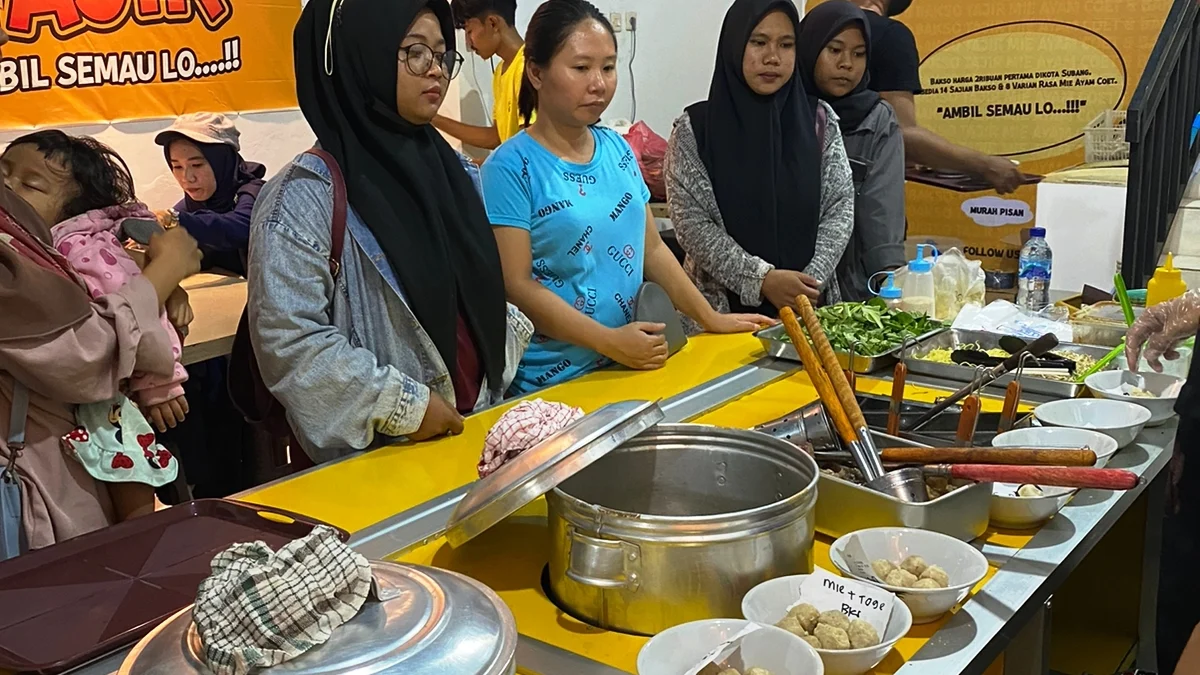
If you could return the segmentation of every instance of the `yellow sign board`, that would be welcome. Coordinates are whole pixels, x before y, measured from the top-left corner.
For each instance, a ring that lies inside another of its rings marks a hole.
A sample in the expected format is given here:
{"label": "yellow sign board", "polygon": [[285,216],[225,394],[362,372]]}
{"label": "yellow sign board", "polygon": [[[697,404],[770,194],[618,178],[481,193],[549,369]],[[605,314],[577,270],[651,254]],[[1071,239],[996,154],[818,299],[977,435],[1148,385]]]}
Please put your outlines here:
{"label": "yellow sign board", "polygon": [[[920,52],[922,93],[915,98],[919,124],[958,144],[1019,161],[1024,172],[1042,175],[1083,162],[1083,131],[1086,125],[1106,110],[1126,108],[1170,8],[1171,0],[1027,0],[1018,3],[975,0],[914,0],[910,8],[897,18],[912,30]],[[909,182],[906,194],[909,244],[927,241],[958,246],[970,257],[982,260],[991,289],[1013,289],[1023,234],[1033,223],[1037,186],[1026,186],[1003,198],[993,192],[963,193]]]}

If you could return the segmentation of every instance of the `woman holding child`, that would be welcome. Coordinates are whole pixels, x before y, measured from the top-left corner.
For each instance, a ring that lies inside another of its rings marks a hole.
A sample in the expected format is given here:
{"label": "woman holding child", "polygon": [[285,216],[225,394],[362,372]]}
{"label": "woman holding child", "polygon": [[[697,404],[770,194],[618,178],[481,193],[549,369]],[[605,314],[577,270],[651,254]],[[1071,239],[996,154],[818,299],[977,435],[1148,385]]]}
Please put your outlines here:
{"label": "woman holding child", "polygon": [[[181,228],[153,238],[145,270],[117,290],[92,298],[83,279],[51,244],[51,229],[37,212],[9,188],[9,175],[0,191],[0,314],[6,318],[0,324],[0,458],[13,469],[19,483],[23,550],[44,547],[109,525],[118,519],[109,489],[118,484],[100,482],[80,463],[63,452],[62,438],[76,428],[76,406],[112,400],[136,370],[169,377],[176,367],[171,344],[159,321],[166,300],[182,279],[199,269],[200,255],[194,240]],[[24,426],[23,441],[17,432]]]}

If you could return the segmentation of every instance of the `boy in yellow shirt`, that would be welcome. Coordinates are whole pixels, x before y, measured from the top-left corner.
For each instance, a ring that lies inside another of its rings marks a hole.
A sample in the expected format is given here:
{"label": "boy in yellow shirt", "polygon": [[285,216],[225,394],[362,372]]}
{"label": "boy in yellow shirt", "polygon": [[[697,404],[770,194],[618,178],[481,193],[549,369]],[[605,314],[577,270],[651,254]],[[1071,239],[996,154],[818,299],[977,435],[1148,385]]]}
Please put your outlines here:
{"label": "boy in yellow shirt", "polygon": [[432,121],[435,127],[470,146],[491,150],[521,131],[518,109],[518,98],[524,75],[524,40],[515,28],[516,0],[452,0],[452,10],[456,27],[465,31],[468,48],[486,61],[498,55],[503,63],[494,73],[492,85],[494,98],[493,125],[489,127],[474,126],[439,115]]}

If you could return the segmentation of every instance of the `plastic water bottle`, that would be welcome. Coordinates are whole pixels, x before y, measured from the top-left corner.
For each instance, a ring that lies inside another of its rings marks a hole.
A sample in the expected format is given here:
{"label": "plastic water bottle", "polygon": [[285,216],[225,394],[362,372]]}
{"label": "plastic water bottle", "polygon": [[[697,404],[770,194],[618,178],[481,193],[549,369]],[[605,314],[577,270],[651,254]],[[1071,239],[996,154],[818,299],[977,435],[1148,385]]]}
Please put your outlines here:
{"label": "plastic water bottle", "polygon": [[1050,285],[1052,265],[1052,252],[1045,238],[1046,228],[1036,227],[1030,230],[1030,238],[1022,248],[1019,258],[1018,289],[1016,304],[1021,308],[1031,312],[1038,312],[1050,304]]}

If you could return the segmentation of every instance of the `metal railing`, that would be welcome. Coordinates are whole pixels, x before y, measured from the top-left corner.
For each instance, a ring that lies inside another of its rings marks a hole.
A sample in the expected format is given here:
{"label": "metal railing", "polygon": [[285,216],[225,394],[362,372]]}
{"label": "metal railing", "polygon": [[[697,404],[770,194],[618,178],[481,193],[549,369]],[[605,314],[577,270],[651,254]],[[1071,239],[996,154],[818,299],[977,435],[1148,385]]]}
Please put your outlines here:
{"label": "metal railing", "polygon": [[1195,144],[1190,142],[1192,124],[1200,107],[1200,0],[1175,0],[1128,107],[1126,135],[1130,150],[1123,252],[1121,270],[1128,288],[1143,288],[1156,267],[1175,215],[1200,150],[1200,138]]}

